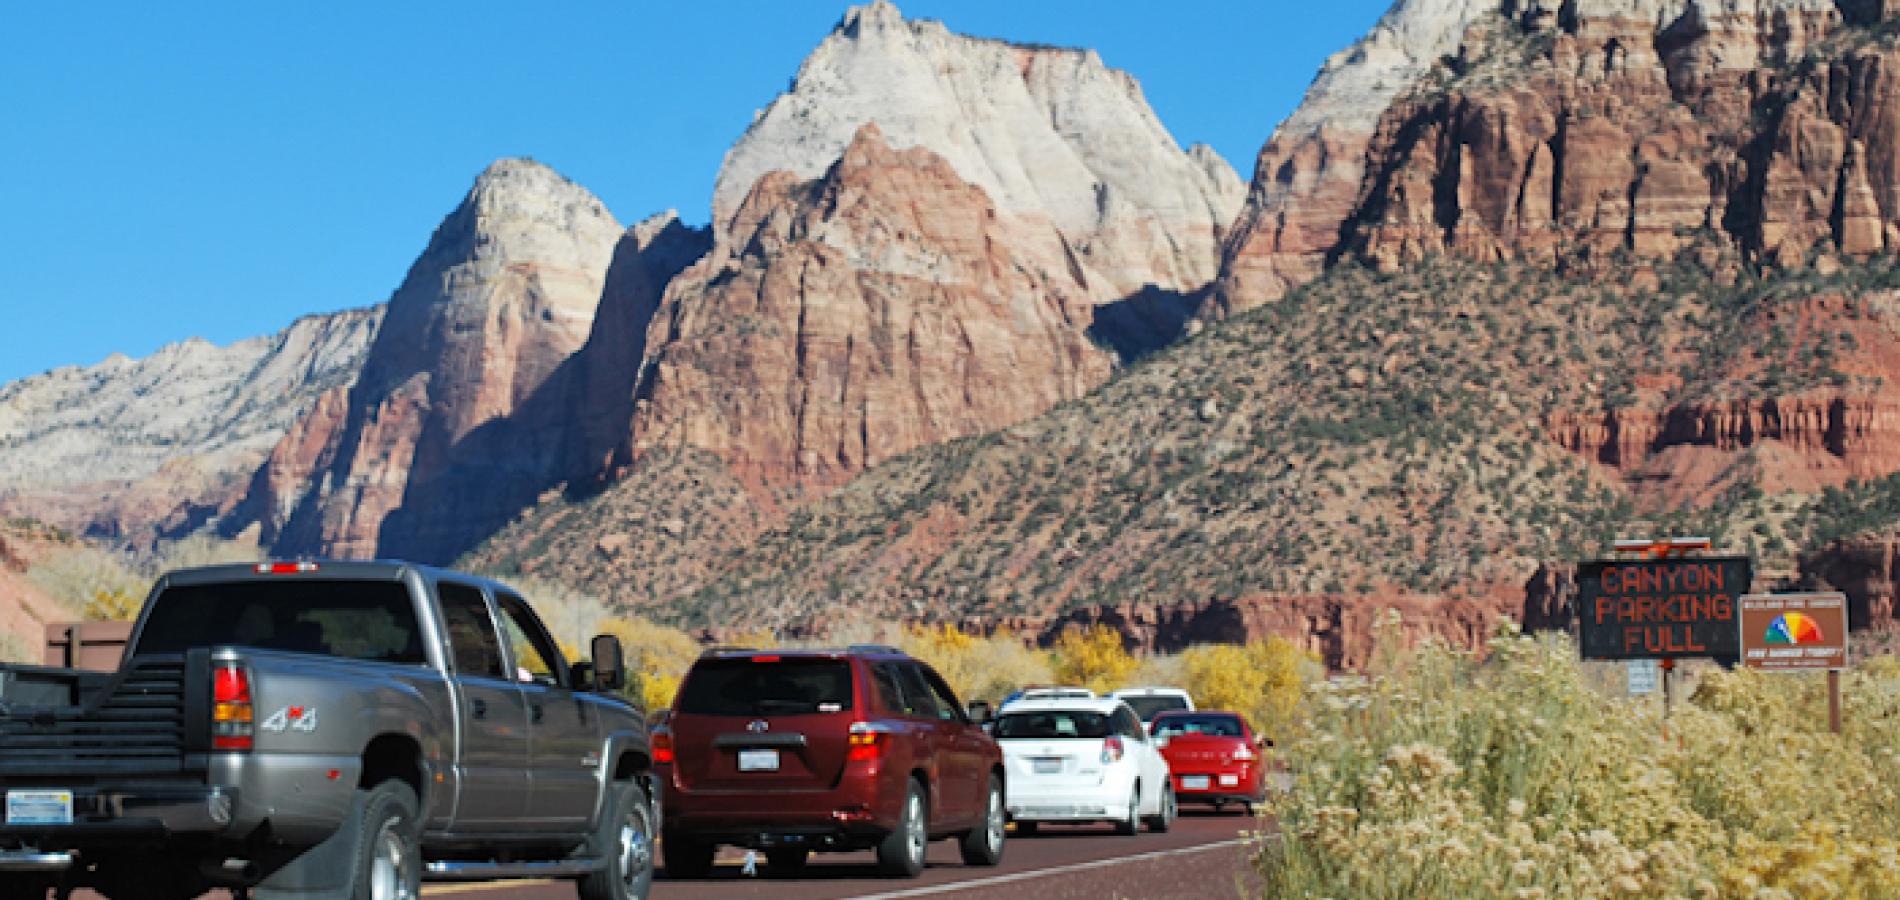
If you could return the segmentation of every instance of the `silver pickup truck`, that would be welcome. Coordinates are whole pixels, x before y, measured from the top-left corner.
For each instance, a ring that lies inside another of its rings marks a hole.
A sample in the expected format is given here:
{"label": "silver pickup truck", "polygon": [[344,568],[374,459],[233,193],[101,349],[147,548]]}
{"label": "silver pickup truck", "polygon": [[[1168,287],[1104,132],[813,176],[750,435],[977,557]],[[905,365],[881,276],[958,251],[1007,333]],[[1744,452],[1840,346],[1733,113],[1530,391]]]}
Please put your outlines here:
{"label": "silver pickup truck", "polygon": [[517,591],[489,580],[402,562],[303,562],[198,568],[167,574],[152,589],[117,673],[0,665],[0,897],[12,900],[89,887],[112,898],[186,899],[220,886],[259,898],[414,898],[423,879],[572,878],[587,900],[645,898],[654,862],[649,743],[642,716],[612,693],[625,678],[620,645],[610,635],[594,638],[591,662],[566,666],[560,649]]}

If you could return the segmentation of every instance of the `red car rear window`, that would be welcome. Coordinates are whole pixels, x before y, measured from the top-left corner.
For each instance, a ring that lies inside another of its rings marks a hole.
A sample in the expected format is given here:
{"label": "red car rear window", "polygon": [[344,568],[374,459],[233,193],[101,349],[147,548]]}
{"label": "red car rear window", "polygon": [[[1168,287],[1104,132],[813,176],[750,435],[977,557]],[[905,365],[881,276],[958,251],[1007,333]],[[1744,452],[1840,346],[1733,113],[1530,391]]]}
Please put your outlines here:
{"label": "red car rear window", "polygon": [[1244,738],[1243,726],[1238,717],[1229,715],[1171,714],[1157,719],[1154,723],[1152,732],[1156,737],[1189,734],[1198,734],[1217,737]]}

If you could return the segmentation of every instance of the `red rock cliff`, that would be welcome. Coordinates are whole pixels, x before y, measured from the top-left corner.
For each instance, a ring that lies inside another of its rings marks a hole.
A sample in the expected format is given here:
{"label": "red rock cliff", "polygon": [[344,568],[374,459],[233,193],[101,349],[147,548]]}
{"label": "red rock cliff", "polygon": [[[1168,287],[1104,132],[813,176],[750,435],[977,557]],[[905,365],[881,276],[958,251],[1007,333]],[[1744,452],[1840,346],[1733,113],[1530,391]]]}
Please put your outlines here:
{"label": "red rock cliff", "polygon": [[[1869,35],[1866,20],[1887,14],[1882,6],[1785,0],[1720,7],[1713,3],[1662,4],[1636,0],[1584,0],[1570,3],[1508,2],[1482,13],[1450,0],[1411,0],[1387,16],[1436,5],[1437,42],[1457,49],[1432,66],[1414,49],[1403,67],[1381,62],[1378,30],[1356,56],[1328,67],[1304,108],[1263,149],[1250,198],[1226,245],[1219,300],[1229,310],[1266,302],[1346,254],[1389,267],[1448,250],[1481,259],[1544,257],[1581,247],[1627,248],[1640,254],[1668,254],[1693,230],[1718,231],[1752,252],[1789,260],[1823,243],[1856,256],[1900,247],[1900,51]],[[1340,92],[1341,72],[1378,66],[1389,79],[1415,79],[1388,98]],[[1332,111],[1347,100],[1391,100],[1373,125]]]}

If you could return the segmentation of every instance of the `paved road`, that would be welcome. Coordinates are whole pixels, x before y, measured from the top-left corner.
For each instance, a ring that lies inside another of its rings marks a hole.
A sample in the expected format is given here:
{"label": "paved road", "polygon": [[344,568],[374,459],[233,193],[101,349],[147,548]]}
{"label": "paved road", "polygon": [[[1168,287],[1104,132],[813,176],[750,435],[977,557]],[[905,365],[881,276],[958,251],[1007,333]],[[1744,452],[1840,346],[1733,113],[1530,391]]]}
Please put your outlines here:
{"label": "paved road", "polygon": [[[1170,900],[1174,898],[1232,898],[1261,895],[1245,867],[1246,848],[1241,833],[1262,827],[1257,821],[1232,811],[1222,814],[1185,809],[1170,833],[1115,836],[1104,826],[1048,827],[1035,836],[1008,839],[1003,864],[993,868],[964,867],[952,841],[933,842],[924,875],[914,880],[896,880],[878,876],[871,852],[815,855],[805,871],[796,877],[741,876],[742,852],[724,851],[713,874],[705,879],[676,881],[660,878],[650,900],[770,898],[776,900],[951,898],[958,900],[1021,900],[1028,891],[1038,900]],[[504,882],[465,885],[429,884],[423,894],[430,900],[572,900],[576,895],[572,883]],[[76,892],[75,898],[98,900],[91,892]],[[207,896],[228,899],[222,891]]]}
{"label": "paved road", "polygon": [[[1010,838],[1002,865],[994,868],[964,867],[953,843],[944,840],[931,845],[926,872],[916,880],[893,880],[877,875],[871,853],[816,855],[800,876],[744,878],[740,873],[741,853],[725,852],[711,878],[677,882],[662,878],[652,893],[652,900],[772,898],[778,900],[941,898],[960,900],[1021,900],[1028,891],[1038,900],[1215,898],[1240,898],[1243,884],[1253,884],[1244,871],[1245,852],[1239,832],[1259,827],[1256,821],[1233,812],[1221,815],[1186,810],[1170,833],[1123,837],[1110,834],[1105,826],[1051,827],[1032,837]],[[432,900],[571,900],[575,895],[571,884],[517,883],[462,886],[430,885],[424,895]]]}

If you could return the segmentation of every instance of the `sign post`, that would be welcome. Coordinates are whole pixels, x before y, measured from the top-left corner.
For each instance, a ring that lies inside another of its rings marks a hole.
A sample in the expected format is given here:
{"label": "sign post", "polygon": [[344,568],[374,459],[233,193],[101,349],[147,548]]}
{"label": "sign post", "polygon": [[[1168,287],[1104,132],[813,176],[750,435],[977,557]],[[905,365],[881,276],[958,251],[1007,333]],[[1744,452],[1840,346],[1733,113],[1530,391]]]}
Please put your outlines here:
{"label": "sign post", "polygon": [[1737,624],[1743,664],[1763,671],[1790,672],[1825,670],[1828,676],[1830,729],[1838,735],[1841,731],[1839,674],[1847,665],[1848,622],[1846,596],[1838,591],[1776,594],[1749,594],[1740,598],[1741,614]]}

